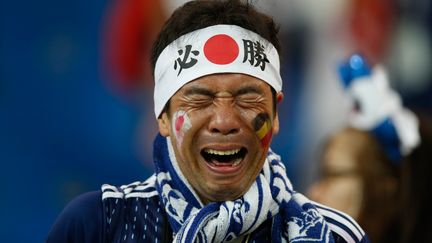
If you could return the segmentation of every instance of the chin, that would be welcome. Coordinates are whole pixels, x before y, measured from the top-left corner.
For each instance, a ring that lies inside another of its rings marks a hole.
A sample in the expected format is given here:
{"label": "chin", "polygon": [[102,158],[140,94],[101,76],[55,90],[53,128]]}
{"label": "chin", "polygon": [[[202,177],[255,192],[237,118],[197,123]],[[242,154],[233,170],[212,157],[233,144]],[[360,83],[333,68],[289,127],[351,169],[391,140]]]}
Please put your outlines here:
{"label": "chin", "polygon": [[241,197],[243,195],[239,194],[241,195],[227,195],[215,196],[212,200],[211,198],[210,202],[218,202],[233,201]]}
{"label": "chin", "polygon": [[226,186],[220,186],[218,190],[211,190],[214,192],[211,194],[210,201],[215,202],[229,201],[233,201],[241,197],[245,194],[247,190],[243,190],[235,189],[228,190]]}

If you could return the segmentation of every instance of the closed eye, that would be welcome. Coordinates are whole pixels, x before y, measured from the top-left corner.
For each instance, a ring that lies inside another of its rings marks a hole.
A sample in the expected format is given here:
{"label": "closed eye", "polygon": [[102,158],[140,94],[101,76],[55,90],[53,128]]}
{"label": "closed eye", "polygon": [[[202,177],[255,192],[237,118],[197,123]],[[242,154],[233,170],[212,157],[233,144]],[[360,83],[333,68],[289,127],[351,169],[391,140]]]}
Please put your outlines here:
{"label": "closed eye", "polygon": [[206,106],[211,104],[215,96],[210,90],[198,87],[193,87],[185,91],[184,95],[184,99],[187,103],[188,106],[195,107],[199,107]]}
{"label": "closed eye", "polygon": [[206,95],[202,95],[196,94],[194,95],[192,95],[185,97],[186,105],[190,107],[196,107],[196,108],[200,107],[204,107],[212,104],[214,98]]}
{"label": "closed eye", "polygon": [[236,103],[241,106],[248,107],[252,106],[256,106],[262,103],[264,103],[264,98],[260,95],[254,93],[251,93],[242,95],[236,97]]}
{"label": "closed eye", "polygon": [[262,96],[257,94],[251,93],[250,94],[246,94],[238,96],[237,95],[237,99],[238,101],[251,102],[257,102],[261,100],[262,100]]}

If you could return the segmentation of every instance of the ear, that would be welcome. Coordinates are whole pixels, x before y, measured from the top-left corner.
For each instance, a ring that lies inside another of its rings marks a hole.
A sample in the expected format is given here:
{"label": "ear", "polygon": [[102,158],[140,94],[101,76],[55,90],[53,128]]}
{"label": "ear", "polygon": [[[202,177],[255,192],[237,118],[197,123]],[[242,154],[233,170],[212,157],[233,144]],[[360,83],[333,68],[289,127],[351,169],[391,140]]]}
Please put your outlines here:
{"label": "ear", "polygon": [[170,124],[171,124],[166,112],[163,112],[159,118],[158,119],[158,123],[159,131],[161,135],[166,137],[170,135]]}
{"label": "ear", "polygon": [[[276,113],[274,117],[272,129],[273,129],[273,134],[277,134],[279,131],[279,122],[278,113],[276,110]],[[276,98],[276,99],[279,105],[283,99],[283,94],[282,92],[278,92]]]}
{"label": "ear", "polygon": [[278,113],[276,112],[273,122],[272,131],[273,129],[272,133],[274,134],[277,134],[279,131],[279,122]]}
{"label": "ear", "polygon": [[276,95],[276,99],[278,104],[280,104],[282,101],[284,97],[283,93],[282,92],[278,92]]}

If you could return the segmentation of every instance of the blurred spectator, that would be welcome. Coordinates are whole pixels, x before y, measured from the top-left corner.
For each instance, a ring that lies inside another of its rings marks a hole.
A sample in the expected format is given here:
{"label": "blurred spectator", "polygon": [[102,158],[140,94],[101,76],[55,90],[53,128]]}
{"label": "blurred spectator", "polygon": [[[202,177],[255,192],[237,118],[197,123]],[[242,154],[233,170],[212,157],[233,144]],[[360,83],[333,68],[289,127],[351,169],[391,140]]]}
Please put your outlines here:
{"label": "blurred spectator", "polygon": [[372,242],[432,242],[432,225],[426,212],[431,202],[432,196],[430,190],[425,189],[432,186],[428,173],[432,168],[430,164],[432,144],[432,120],[424,115],[413,113],[401,106],[400,99],[398,95],[388,87],[386,76],[376,68],[370,73],[365,69],[359,68],[345,75],[347,91],[352,99],[352,110],[349,119],[351,125],[333,134],[326,144],[321,158],[321,177],[312,187],[309,194],[312,199],[345,212],[357,220],[368,234]]}
{"label": "blurred spectator", "polygon": [[391,84],[402,96],[405,104],[432,114],[432,69],[428,68],[432,65],[431,25],[432,5],[428,0],[405,1],[339,0],[333,0],[322,2],[298,0],[270,0],[256,2],[273,15],[281,25],[281,32],[285,33],[286,41],[297,40],[296,55],[287,52],[285,60],[286,69],[294,68],[294,72],[289,72],[285,78],[296,84],[292,93],[296,97],[291,105],[297,113],[288,120],[297,133],[299,155],[296,161],[302,165],[294,167],[303,172],[296,182],[303,188],[307,188],[318,173],[316,163],[319,153],[320,145],[326,137],[338,130],[346,124],[345,114],[349,111],[349,105],[343,97],[343,91],[335,81],[337,77],[334,71],[341,58],[353,52],[361,52],[373,63],[383,63],[388,67]]}
{"label": "blurred spectator", "polygon": [[311,189],[309,195],[312,199],[345,212],[357,220],[368,234],[372,242],[432,242],[432,224],[429,220],[428,208],[431,203],[432,196],[428,188],[432,187],[429,173],[431,169],[432,131],[432,125],[430,120],[425,119],[420,122],[421,145],[417,148],[399,164],[394,164],[387,158],[378,141],[371,133],[353,128],[346,128],[333,135],[326,144],[321,162],[321,177]]}
{"label": "blurred spectator", "polygon": [[119,92],[128,94],[141,92],[144,85],[147,89],[152,87],[151,81],[152,77],[149,61],[149,56],[151,45],[165,20],[164,1],[158,1],[133,0],[127,1],[113,0],[108,8],[103,27],[102,50],[105,75],[105,79],[114,82],[114,88]]}

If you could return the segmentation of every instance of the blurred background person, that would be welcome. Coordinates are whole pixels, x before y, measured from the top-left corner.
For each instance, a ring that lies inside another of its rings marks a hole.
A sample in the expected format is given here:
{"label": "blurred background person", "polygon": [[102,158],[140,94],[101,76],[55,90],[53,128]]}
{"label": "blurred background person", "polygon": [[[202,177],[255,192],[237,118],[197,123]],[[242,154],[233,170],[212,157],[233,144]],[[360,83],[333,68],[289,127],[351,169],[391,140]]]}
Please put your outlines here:
{"label": "blurred background person", "polygon": [[294,143],[296,148],[294,168],[302,173],[296,182],[301,188],[306,189],[318,174],[316,163],[323,140],[346,124],[347,120],[345,115],[350,108],[343,96],[344,90],[334,81],[338,79],[335,71],[341,59],[354,52],[360,52],[373,63],[381,63],[388,67],[390,85],[400,93],[405,104],[429,114],[432,114],[432,69],[428,68],[432,65],[431,25],[432,5],[428,0],[403,1],[345,0],[330,0],[321,2],[296,0],[270,0],[256,2],[275,16],[281,27],[285,40],[293,46],[285,58],[287,75],[293,85],[292,91],[286,97],[296,97],[288,101],[291,113],[288,121],[295,132],[287,132],[297,134]]}
{"label": "blurred background person", "polygon": [[331,135],[324,147],[321,159],[321,175],[319,179],[310,189],[309,196],[320,203],[334,207],[352,216],[367,232],[372,242],[432,242],[432,224],[427,213],[432,198],[431,191],[425,188],[432,187],[432,181],[428,173],[432,168],[430,161],[432,157],[432,120],[428,117],[421,114],[415,114],[403,107],[399,95],[388,87],[387,78],[381,67],[377,67],[370,73],[360,57],[354,55],[343,68],[343,76],[351,99],[352,109],[348,117],[350,125]]}

